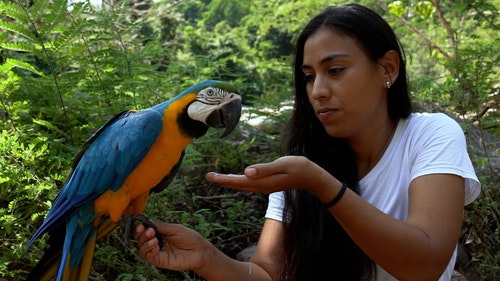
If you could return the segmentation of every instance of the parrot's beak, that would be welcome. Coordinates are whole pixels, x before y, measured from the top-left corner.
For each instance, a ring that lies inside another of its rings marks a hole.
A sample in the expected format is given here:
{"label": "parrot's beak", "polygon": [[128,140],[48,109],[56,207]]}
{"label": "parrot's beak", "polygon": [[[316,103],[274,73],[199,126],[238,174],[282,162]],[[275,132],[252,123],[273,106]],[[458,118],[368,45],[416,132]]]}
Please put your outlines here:
{"label": "parrot's beak", "polygon": [[221,136],[221,138],[225,137],[234,130],[238,123],[240,119],[241,115],[241,97],[238,95],[233,95],[233,98],[217,110],[213,111],[208,117],[206,121],[208,126],[215,128],[226,128]]}

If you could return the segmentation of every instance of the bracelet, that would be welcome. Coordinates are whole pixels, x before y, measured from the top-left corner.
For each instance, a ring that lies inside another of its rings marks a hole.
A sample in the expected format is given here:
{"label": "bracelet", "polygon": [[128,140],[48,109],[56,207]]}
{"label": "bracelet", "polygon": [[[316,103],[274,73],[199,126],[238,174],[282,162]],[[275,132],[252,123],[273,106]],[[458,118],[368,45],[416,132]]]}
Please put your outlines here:
{"label": "bracelet", "polygon": [[340,191],[339,192],[332,200],[325,204],[325,206],[327,209],[333,206],[338,203],[343,196],[347,188],[347,185],[344,183],[342,183],[342,186]]}

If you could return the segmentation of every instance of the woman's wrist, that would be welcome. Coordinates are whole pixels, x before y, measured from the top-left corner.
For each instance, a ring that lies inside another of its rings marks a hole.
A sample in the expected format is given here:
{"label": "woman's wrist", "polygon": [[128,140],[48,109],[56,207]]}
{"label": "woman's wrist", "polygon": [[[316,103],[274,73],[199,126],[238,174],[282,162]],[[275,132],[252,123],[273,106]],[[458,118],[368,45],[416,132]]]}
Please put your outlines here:
{"label": "woman's wrist", "polygon": [[203,251],[203,255],[201,265],[198,269],[192,269],[206,280],[215,280],[219,281],[224,280],[241,280],[242,275],[240,274],[243,272],[248,272],[248,265],[245,265],[243,269],[236,265],[242,264],[242,263],[231,258],[218,249],[211,243]]}
{"label": "woman's wrist", "polygon": [[205,244],[199,252],[200,252],[200,261],[198,266],[192,269],[194,271],[203,276],[204,276],[209,273],[212,267],[211,263],[215,260],[217,259],[218,249],[212,244],[207,240],[205,238]]}
{"label": "woman's wrist", "polygon": [[328,202],[324,204],[326,208],[330,208],[337,204],[340,201],[344,194],[347,188],[347,184],[346,183],[342,183],[342,186],[340,190],[335,197],[334,197]]}
{"label": "woman's wrist", "polygon": [[331,202],[332,198],[336,197],[342,189],[343,183],[338,180],[326,171],[321,168],[322,173],[318,175],[317,181],[313,182],[313,189],[309,191],[314,194],[319,200],[325,204]]}

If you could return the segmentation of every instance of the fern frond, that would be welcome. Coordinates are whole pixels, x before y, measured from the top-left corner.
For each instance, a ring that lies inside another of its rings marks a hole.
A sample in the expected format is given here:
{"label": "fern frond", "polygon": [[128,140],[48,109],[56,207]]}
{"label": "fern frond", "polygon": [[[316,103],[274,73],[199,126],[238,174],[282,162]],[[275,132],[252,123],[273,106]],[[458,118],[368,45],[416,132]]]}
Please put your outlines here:
{"label": "fern frond", "polygon": [[81,13],[85,10],[89,8],[87,2],[78,2],[72,1],[70,5],[68,6],[68,10],[75,16]]}
{"label": "fern frond", "polygon": [[28,52],[32,52],[34,51],[34,47],[33,44],[23,43],[18,43],[6,42],[0,41],[0,46],[1,48],[15,51]]}
{"label": "fern frond", "polygon": [[34,42],[38,41],[35,35],[29,30],[21,25],[10,22],[7,22],[0,20],[0,29],[4,29],[5,30],[10,31],[26,38]]}
{"label": "fern frond", "polygon": [[68,28],[64,28],[64,30],[61,30],[61,33],[54,45],[58,48],[67,44],[70,42],[77,41],[84,35],[83,29],[87,26],[86,21],[87,20],[79,19],[75,19],[75,18],[71,16],[71,24]]}
{"label": "fern frond", "polygon": [[67,4],[68,6],[67,0],[58,0],[49,3],[50,9],[45,10],[49,13],[44,14],[43,20],[44,24],[39,28],[39,33],[43,34],[51,32],[61,32],[62,25],[65,21],[64,17],[66,16],[67,10]]}
{"label": "fern frond", "polygon": [[51,4],[51,0],[36,0],[38,1],[33,1],[33,5],[29,8],[31,17],[34,19],[42,19],[46,11]]}
{"label": "fern frond", "polygon": [[0,14],[21,22],[26,23],[28,22],[25,11],[20,7],[20,6],[8,1],[0,1]]}
{"label": "fern frond", "polygon": [[28,63],[11,58],[6,58],[6,61],[1,65],[0,66],[0,73],[4,73],[10,70],[15,67],[16,67],[28,70],[41,76],[44,76],[44,74],[40,72],[32,65]]}

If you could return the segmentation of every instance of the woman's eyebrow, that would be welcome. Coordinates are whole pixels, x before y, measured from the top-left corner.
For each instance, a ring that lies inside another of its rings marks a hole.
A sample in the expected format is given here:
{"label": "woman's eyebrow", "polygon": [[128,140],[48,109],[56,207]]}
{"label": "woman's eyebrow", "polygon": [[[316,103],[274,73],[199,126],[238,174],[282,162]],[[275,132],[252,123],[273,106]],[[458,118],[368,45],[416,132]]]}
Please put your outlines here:
{"label": "woman's eyebrow", "polygon": [[[331,61],[341,57],[349,57],[349,55],[344,53],[339,53],[341,54],[334,54],[326,56],[325,58],[321,59],[320,64],[325,64]],[[301,67],[301,69],[311,69],[312,67],[306,64],[303,64]]]}

